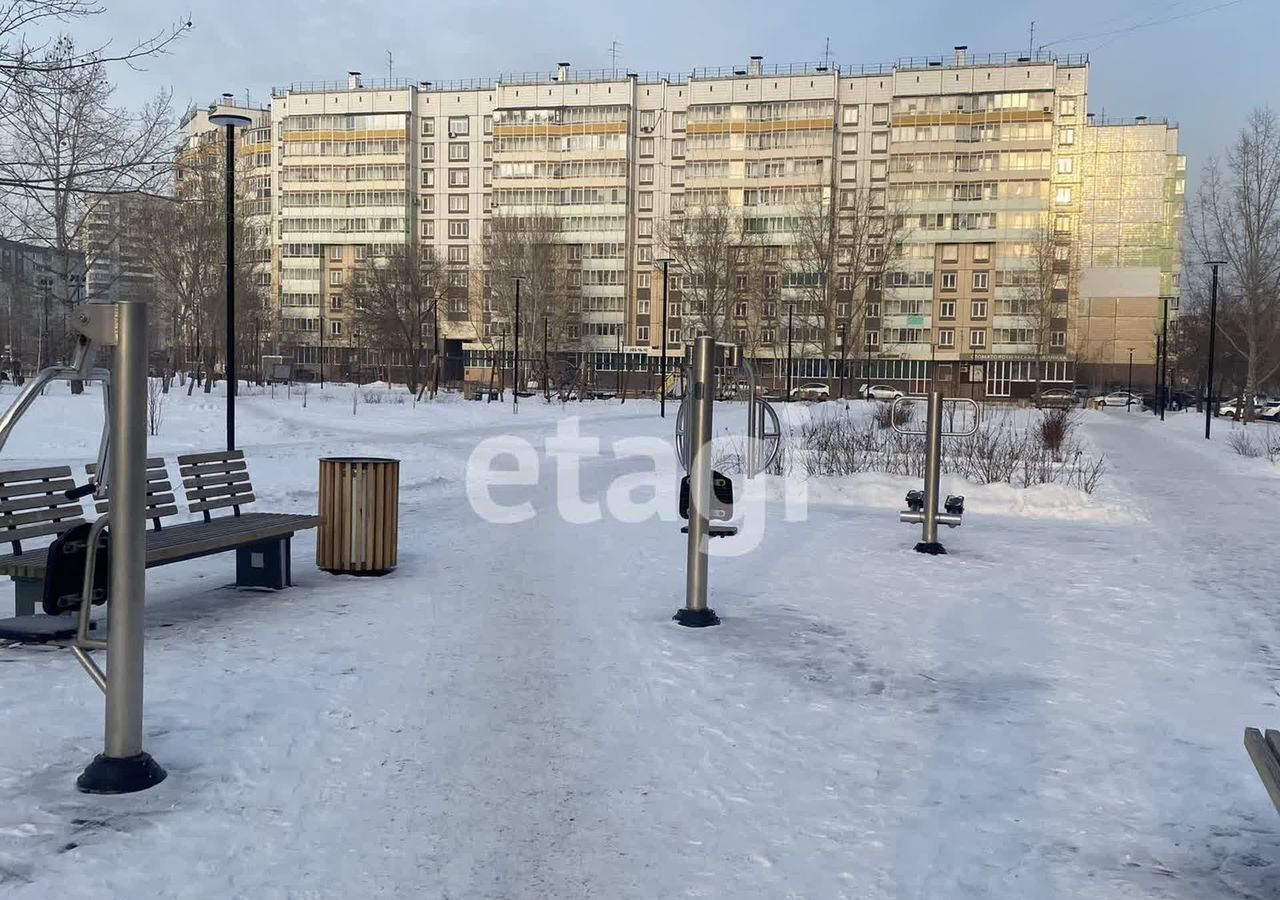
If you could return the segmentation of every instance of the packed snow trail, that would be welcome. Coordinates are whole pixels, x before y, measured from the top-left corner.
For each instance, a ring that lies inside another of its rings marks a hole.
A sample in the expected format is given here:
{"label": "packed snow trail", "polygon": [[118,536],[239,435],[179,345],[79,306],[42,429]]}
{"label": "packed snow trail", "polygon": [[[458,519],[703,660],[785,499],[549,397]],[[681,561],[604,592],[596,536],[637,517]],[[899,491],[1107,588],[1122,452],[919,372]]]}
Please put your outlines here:
{"label": "packed snow trail", "polygon": [[[231,592],[227,559],[200,560],[148,572],[147,747],[170,771],[169,781],[142,795],[99,799],[75,794],[71,784],[100,742],[102,699],[64,651],[0,650],[0,897],[180,897],[669,898],[1164,898],[1267,897],[1280,890],[1280,825],[1239,743],[1244,724],[1280,724],[1269,680],[1270,605],[1262,579],[1244,594],[1219,565],[1186,550],[1213,538],[1226,547],[1263,522],[1240,508],[1261,496],[1182,445],[1167,442],[1147,423],[1108,414],[1088,418],[1090,435],[1110,453],[1116,492],[1150,516],[1125,525],[967,515],[964,527],[943,535],[950,557],[914,555],[915,532],[888,510],[813,506],[806,522],[785,522],[772,506],[762,548],[741,558],[711,560],[710,600],[725,624],[696,632],[669,621],[683,599],[684,540],[676,522],[569,524],[556,514],[556,465],[540,456],[537,485],[494,489],[503,503],[531,502],[538,515],[520,525],[494,526],[475,515],[464,494],[462,464],[480,438],[510,434],[541,444],[565,409],[427,408],[393,429],[399,410],[363,407],[357,418],[248,398],[250,465],[271,505],[314,506],[314,456],[383,449],[404,459],[400,568],[385,579],[333,578],[309,566],[313,536],[296,541],[294,589],[274,595]],[[646,466],[608,454],[614,437],[670,434],[650,403],[582,409],[582,432],[603,438],[606,454],[582,463],[582,498],[597,499],[618,476]],[[178,438],[208,445],[204,410]]]}

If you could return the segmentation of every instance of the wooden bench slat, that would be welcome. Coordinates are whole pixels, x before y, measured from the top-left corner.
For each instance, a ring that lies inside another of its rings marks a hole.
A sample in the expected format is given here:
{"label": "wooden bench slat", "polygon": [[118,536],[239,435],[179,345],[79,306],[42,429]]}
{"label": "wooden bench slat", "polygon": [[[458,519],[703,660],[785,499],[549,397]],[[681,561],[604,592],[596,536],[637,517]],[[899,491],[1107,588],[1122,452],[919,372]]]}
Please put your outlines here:
{"label": "wooden bench slat", "polygon": [[84,521],[83,517],[75,517],[58,521],[29,526],[11,531],[0,531],[0,541],[25,541],[31,538],[60,533],[75,525],[80,524]]}
{"label": "wooden bench slat", "polygon": [[243,450],[235,450],[231,451],[215,451],[180,455],[176,458],[180,466],[187,465],[193,463],[215,462],[244,459]]}
{"label": "wooden bench slat", "polygon": [[60,494],[76,486],[74,479],[68,478],[20,485],[12,485],[0,487],[0,500],[7,500],[36,495]]}
{"label": "wooden bench slat", "polygon": [[205,464],[190,466],[181,466],[179,473],[182,478],[192,477],[209,476],[233,472],[247,472],[247,464],[241,461],[218,464]]}
{"label": "wooden bench slat", "polygon": [[12,470],[0,472],[0,485],[8,485],[23,482],[44,480],[54,478],[71,476],[70,466],[51,467],[27,469],[21,470]]}
{"label": "wooden bench slat", "polygon": [[183,479],[183,486],[187,488],[202,488],[220,485],[250,484],[250,477],[247,471],[240,472],[222,474],[211,476],[202,475]]}
{"label": "wooden bench slat", "polygon": [[189,502],[194,501],[227,497],[241,495],[247,495],[253,493],[253,486],[247,482],[227,485],[217,485],[206,488],[191,488],[186,491],[186,496]]}
{"label": "wooden bench slat", "polygon": [[83,518],[83,509],[79,503],[63,501],[61,505],[46,507],[24,512],[16,513],[0,517],[0,531],[20,531],[24,526],[35,523],[73,518]]}
{"label": "wooden bench slat", "polygon": [[[151,457],[147,459],[145,464],[148,472],[165,469],[165,460],[161,457]],[[95,474],[97,470],[97,462],[92,462],[85,465],[86,471],[90,474]]]}
{"label": "wooden bench slat", "polygon": [[252,493],[237,495],[223,499],[189,501],[188,505],[191,512],[199,512],[236,506],[242,506],[254,501],[255,497]]}
{"label": "wooden bench slat", "polygon": [[10,500],[0,503],[0,522],[7,518],[7,514],[33,509],[58,505],[76,504],[76,501],[67,501],[60,491],[56,495],[38,494],[23,498]]}

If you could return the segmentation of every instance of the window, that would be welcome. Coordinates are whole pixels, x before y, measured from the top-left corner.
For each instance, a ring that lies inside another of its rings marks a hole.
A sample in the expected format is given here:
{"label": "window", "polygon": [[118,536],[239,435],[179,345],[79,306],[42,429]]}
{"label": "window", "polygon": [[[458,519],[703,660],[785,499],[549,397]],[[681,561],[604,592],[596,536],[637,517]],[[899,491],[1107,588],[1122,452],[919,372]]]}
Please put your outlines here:
{"label": "window", "polygon": [[355,248],[355,259],[358,261],[364,261],[367,256],[367,249],[365,245],[357,245]]}
{"label": "window", "polygon": [[469,213],[469,195],[465,194],[450,194],[448,201],[448,209],[449,213]]}
{"label": "window", "polygon": [[849,126],[857,126],[859,118],[859,106],[855,105],[845,105],[842,109],[842,124]]}
{"label": "window", "polygon": [[482,145],[482,157],[483,161],[491,161],[493,157],[493,141],[485,141]]}
{"label": "window", "polygon": [[343,248],[340,246],[331,246],[329,249],[329,261],[341,262],[343,258]]}
{"label": "window", "polygon": [[637,289],[646,289],[650,288],[650,273],[642,272],[637,274]]}
{"label": "window", "polygon": [[953,291],[957,289],[957,272],[943,272],[941,278],[941,289],[946,290]]}
{"label": "window", "polygon": [[638,300],[636,307],[636,311],[638,315],[648,315],[650,312],[651,305],[649,300]]}
{"label": "window", "polygon": [[682,186],[685,182],[685,168],[682,166],[668,168],[670,184],[672,186]]}
{"label": "window", "polygon": [[1061,175],[1068,175],[1073,173],[1074,161],[1072,157],[1060,157],[1057,161],[1057,172]]}
{"label": "window", "polygon": [[1056,193],[1056,200],[1058,204],[1067,204],[1071,202],[1072,196],[1072,187],[1058,187]]}
{"label": "window", "polygon": [[435,199],[434,195],[424,195],[420,197],[420,209],[422,213],[429,214],[433,214],[435,211]]}
{"label": "window", "polygon": [[492,134],[493,120],[492,115],[484,115],[482,121],[483,134],[487,135]]}
{"label": "window", "polygon": [[984,291],[988,289],[989,283],[989,273],[985,272],[973,272],[973,289],[976,291]]}
{"label": "window", "polygon": [[469,144],[465,142],[454,142],[449,144],[449,153],[448,157],[450,161],[469,161]]}
{"label": "window", "polygon": [[1075,128],[1062,128],[1059,133],[1059,144],[1063,146],[1075,145]]}
{"label": "window", "polygon": [[448,224],[448,235],[450,239],[464,239],[469,237],[469,220],[461,219],[463,220],[450,220]]}
{"label": "window", "polygon": [[954,244],[943,244],[941,254],[942,263],[953,263],[958,261],[958,245]]}
{"label": "window", "polygon": [[1056,215],[1054,222],[1055,233],[1069,233],[1071,230],[1071,220],[1069,216],[1065,215]]}
{"label": "window", "polygon": [[1060,105],[1060,115],[1065,116],[1072,116],[1076,115],[1077,107],[1077,99],[1073,97],[1061,98]]}
{"label": "window", "polygon": [[450,264],[465,265],[469,263],[469,248],[465,245],[461,246],[450,246],[448,250],[448,261]]}
{"label": "window", "polygon": [[482,171],[482,183],[484,187],[490,187],[492,180],[492,168],[485,167]]}
{"label": "window", "polygon": [[865,343],[867,348],[872,349],[878,347],[880,342],[879,337],[879,332],[874,330],[869,330],[865,332]]}
{"label": "window", "polygon": [[[841,180],[851,182],[856,181],[857,173],[857,163],[853,161],[844,161],[840,165]],[[855,206],[854,196],[854,192],[844,192],[848,197],[850,202],[843,205],[850,207]]]}
{"label": "window", "polygon": [[956,315],[956,302],[953,300],[940,301],[939,308],[939,319],[955,319]]}
{"label": "window", "polygon": [[435,235],[435,222],[428,220],[421,223],[421,237],[428,239],[434,239]]}
{"label": "window", "polygon": [[655,148],[655,141],[652,137],[640,138],[639,145],[639,155],[643,158],[654,157]]}
{"label": "window", "polygon": [[871,163],[870,172],[870,176],[873,181],[885,180],[887,177],[887,162],[882,160],[878,160]]}
{"label": "window", "polygon": [[681,339],[680,334],[680,330],[677,328],[669,328],[667,340],[669,344],[679,344]]}
{"label": "window", "polygon": [[879,125],[887,124],[889,120],[889,104],[874,104],[872,111],[872,125]]}
{"label": "window", "polygon": [[329,282],[330,286],[341,286],[343,283],[343,272],[340,270],[331,270],[329,273]]}
{"label": "window", "polygon": [[430,169],[424,169],[421,174],[421,186],[427,188],[433,188],[435,180],[434,176],[435,174],[434,170]]}
{"label": "window", "polygon": [[672,131],[683,131],[686,129],[687,115],[685,112],[671,112],[670,125]]}
{"label": "window", "polygon": [[650,164],[639,166],[639,184],[653,184],[654,180],[654,166]]}
{"label": "window", "polygon": [[652,211],[654,195],[653,191],[642,191],[638,193],[638,209],[641,211]]}
{"label": "window", "polygon": [[856,153],[858,149],[858,137],[857,133],[846,133],[841,135],[841,151],[844,153]]}
{"label": "window", "polygon": [[685,156],[685,139],[674,139],[670,141],[670,154],[672,158],[679,159]]}
{"label": "window", "polygon": [[880,319],[880,304],[877,302],[869,302],[865,305],[864,316],[868,319]]}
{"label": "window", "polygon": [[435,122],[434,118],[424,118],[421,122],[421,135],[425,137],[432,137],[435,133]]}
{"label": "window", "polygon": [[459,117],[448,117],[448,129],[450,138],[465,136],[469,134],[469,118],[464,116]]}
{"label": "window", "polygon": [[449,276],[449,282],[451,287],[464,288],[468,286],[468,273],[465,271],[459,271],[451,272]]}
{"label": "window", "polygon": [[971,318],[975,320],[985,320],[987,317],[987,301],[983,300],[975,300],[971,302]]}
{"label": "window", "polygon": [[339,320],[330,320],[330,333],[334,336],[340,336],[343,332],[343,323]]}
{"label": "window", "polygon": [[641,219],[637,221],[637,236],[643,238],[652,237],[653,231],[653,224],[651,219]]}
{"label": "window", "polygon": [[973,246],[973,258],[974,262],[978,262],[985,263],[990,261],[991,244],[977,244]]}
{"label": "window", "polygon": [[1066,331],[1052,331],[1050,334],[1050,346],[1054,348],[1064,348],[1066,345]]}
{"label": "window", "polygon": [[954,329],[948,328],[944,329],[939,329],[937,344],[940,348],[954,348]]}
{"label": "window", "polygon": [[637,257],[639,262],[644,263],[652,262],[652,247],[649,245],[640,245],[637,250]]}
{"label": "window", "polygon": [[450,188],[469,187],[469,170],[465,168],[451,168],[448,174],[448,182]]}
{"label": "window", "polygon": [[889,136],[887,132],[876,132],[872,134],[871,151],[874,153],[880,153],[887,152],[888,148],[888,140]]}
{"label": "window", "polygon": [[970,331],[969,340],[969,344],[971,348],[982,348],[986,346],[986,333],[984,329],[974,329]]}
{"label": "window", "polygon": [[643,344],[649,342],[649,326],[645,325],[637,326],[636,331],[636,335],[637,343]]}

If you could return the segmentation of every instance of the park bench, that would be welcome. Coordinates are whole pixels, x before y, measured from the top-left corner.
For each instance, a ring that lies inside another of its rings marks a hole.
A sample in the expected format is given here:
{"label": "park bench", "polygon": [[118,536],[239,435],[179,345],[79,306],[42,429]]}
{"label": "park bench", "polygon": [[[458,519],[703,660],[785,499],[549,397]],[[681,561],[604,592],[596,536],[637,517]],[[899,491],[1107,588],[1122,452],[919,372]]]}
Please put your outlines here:
{"label": "park bench", "polygon": [[[179,469],[189,512],[201,514],[201,520],[165,524],[179,512],[163,459],[148,459],[146,514],[152,526],[147,534],[146,563],[148,568],[235,550],[236,554],[236,586],[279,590],[291,584],[291,540],[294,533],[318,526],[319,516],[243,511],[256,500],[242,450],[179,455]],[[56,624],[33,614],[36,600],[43,597],[48,548],[22,550],[21,540],[59,533],[84,521],[79,502],[66,500],[63,492],[73,486],[68,466],[0,473],[0,540],[11,540],[15,553],[0,558],[0,574],[9,574],[16,584],[16,618],[0,621],[0,637],[16,640],[45,640],[72,632],[71,620],[52,616]],[[97,511],[106,513],[109,501],[96,501]]]}
{"label": "park bench", "polygon": [[1278,812],[1280,812],[1280,732],[1268,728],[1264,734],[1258,728],[1245,728],[1244,744],[1261,780]]}

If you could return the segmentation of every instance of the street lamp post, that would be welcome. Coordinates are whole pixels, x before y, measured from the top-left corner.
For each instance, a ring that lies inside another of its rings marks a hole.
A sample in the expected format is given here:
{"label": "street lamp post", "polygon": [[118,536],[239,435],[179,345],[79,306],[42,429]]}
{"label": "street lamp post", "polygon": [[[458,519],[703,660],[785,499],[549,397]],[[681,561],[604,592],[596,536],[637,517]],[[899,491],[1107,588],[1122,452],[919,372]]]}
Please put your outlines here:
{"label": "street lamp post", "polygon": [[513,414],[518,413],[518,405],[520,386],[520,372],[519,368],[520,350],[520,294],[521,286],[524,276],[512,276],[515,283],[515,316],[514,339],[513,386]]}
{"label": "street lamp post", "polygon": [[549,331],[549,311],[544,311],[544,330],[543,353],[543,371],[542,378],[544,389],[544,398],[548,403],[550,400],[550,373],[548,355]]}
{"label": "street lamp post", "polygon": [[1133,354],[1135,348],[1131,347],[1127,349],[1129,354],[1128,367],[1128,393],[1126,401],[1126,412],[1131,411],[1132,401],[1133,373]]}
{"label": "street lamp post", "polygon": [[1219,276],[1219,267],[1226,264],[1224,260],[1214,259],[1207,262],[1212,270],[1211,303],[1209,333],[1208,361],[1206,387],[1205,432],[1205,439],[1210,440],[1213,409],[1213,385],[1216,344],[1216,322]]}
{"label": "street lamp post", "polygon": [[668,320],[667,316],[668,304],[669,265],[672,260],[668,257],[655,261],[661,263],[663,275],[663,297],[662,324],[660,366],[660,382],[659,386],[660,402],[660,417],[665,418],[665,401],[666,389]]}
{"label": "street lamp post", "polygon": [[793,332],[794,310],[794,301],[788,305],[788,326],[787,359],[788,368],[787,375],[787,399],[789,402],[792,398],[793,370]]}
{"label": "street lamp post", "polygon": [[1164,421],[1167,404],[1168,386],[1168,323],[1169,297],[1165,295],[1163,299],[1163,308],[1161,342],[1161,354],[1159,366],[1159,376],[1158,401],[1161,421]]}
{"label": "street lamp post", "polygon": [[225,218],[226,240],[225,256],[226,304],[226,381],[227,387],[226,426],[226,441],[228,450],[235,450],[235,401],[237,382],[235,347],[235,249],[234,245],[235,167],[235,127],[248,127],[252,121],[242,114],[227,112],[211,112],[209,122],[216,127],[225,127]]}

